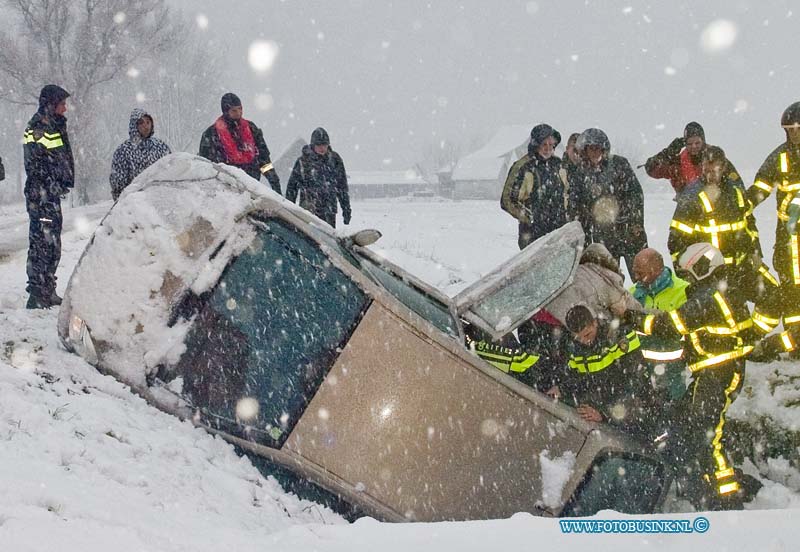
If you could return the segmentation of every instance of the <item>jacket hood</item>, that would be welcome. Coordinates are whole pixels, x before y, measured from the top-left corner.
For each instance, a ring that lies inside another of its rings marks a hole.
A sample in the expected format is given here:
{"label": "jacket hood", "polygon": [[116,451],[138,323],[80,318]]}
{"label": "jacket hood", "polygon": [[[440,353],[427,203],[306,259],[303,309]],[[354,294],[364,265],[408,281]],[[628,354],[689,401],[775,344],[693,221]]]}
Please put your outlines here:
{"label": "jacket hood", "polygon": [[71,95],[65,90],[57,85],[48,84],[41,89],[39,97],[39,112],[48,115],[52,115],[56,106],[62,101],[69,97]]}
{"label": "jacket hood", "polygon": [[556,143],[556,147],[561,143],[561,136],[559,132],[547,124],[542,123],[532,128],[528,148],[529,153],[535,153],[538,148],[545,139],[552,136]]}
{"label": "jacket hood", "polygon": [[137,125],[138,121],[145,116],[149,118],[151,122],[151,130],[150,135],[144,138],[144,139],[152,137],[154,133],[154,122],[152,116],[144,110],[140,108],[134,108],[131,113],[129,121],[129,136],[131,140],[139,140],[139,135]]}

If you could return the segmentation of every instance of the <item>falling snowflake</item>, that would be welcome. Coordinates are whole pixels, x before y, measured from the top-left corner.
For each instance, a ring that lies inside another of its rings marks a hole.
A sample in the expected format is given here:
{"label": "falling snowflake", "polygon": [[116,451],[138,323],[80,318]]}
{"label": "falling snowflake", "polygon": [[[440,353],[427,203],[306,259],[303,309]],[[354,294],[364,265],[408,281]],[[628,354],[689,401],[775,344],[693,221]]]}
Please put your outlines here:
{"label": "falling snowflake", "polygon": [[712,22],[702,31],[700,39],[702,48],[706,53],[713,54],[721,53],[729,49],[735,43],[738,33],[738,29],[735,23],[728,20],[720,19]]}
{"label": "falling snowflake", "polygon": [[272,69],[279,53],[279,46],[273,41],[267,41],[259,40],[253,42],[250,46],[248,52],[248,61],[252,69],[258,73],[267,73]]}

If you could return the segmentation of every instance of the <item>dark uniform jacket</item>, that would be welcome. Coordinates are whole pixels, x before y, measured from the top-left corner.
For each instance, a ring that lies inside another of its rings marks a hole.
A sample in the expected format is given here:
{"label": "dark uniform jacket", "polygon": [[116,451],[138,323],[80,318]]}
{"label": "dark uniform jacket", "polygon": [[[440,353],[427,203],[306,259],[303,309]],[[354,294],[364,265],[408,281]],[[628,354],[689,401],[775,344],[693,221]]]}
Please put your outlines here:
{"label": "dark uniform jacket", "polygon": [[[281,193],[280,180],[271,162],[270,153],[264,139],[263,132],[253,122],[247,120],[258,152],[252,163],[242,166],[234,165],[228,162],[224,149],[214,124],[207,128],[202,135],[199,150],[199,155],[216,163],[230,164],[243,170],[250,176],[259,182],[262,173],[276,193]],[[238,133],[236,121],[225,119],[232,135],[236,136]]]}
{"label": "dark uniform jacket", "polygon": [[636,253],[646,246],[647,238],[644,229],[644,201],[642,188],[628,160],[621,156],[611,155],[595,168],[582,166],[572,171],[569,183],[569,204],[571,217],[581,223],[587,236],[587,243],[601,242],[616,256],[623,253]]}
{"label": "dark uniform jacket", "polygon": [[567,221],[566,203],[567,199],[566,187],[560,175],[561,160],[554,156],[544,160],[534,152],[529,152],[510,167],[501,199],[501,207],[520,221],[520,233],[527,232],[525,245],[563,226]]}
{"label": "dark uniform jacket", "polygon": [[755,182],[747,191],[748,197],[755,207],[774,191],[776,192],[777,212],[778,216],[773,263],[782,283],[800,285],[800,255],[798,251],[797,238],[799,227],[795,230],[793,239],[786,227],[789,216],[788,212],[791,201],[800,190],[800,148],[793,148],[785,143],[777,147],[766,159],[757,172]]}
{"label": "dark uniform jacket", "polygon": [[27,176],[25,187],[25,199],[30,202],[60,202],[60,197],[74,187],[74,162],[66,127],[66,118],[58,115],[45,116],[41,109],[31,119],[26,128],[23,138],[24,163]]}
{"label": "dark uniform jacket", "polygon": [[734,172],[724,177],[719,187],[719,197],[711,197],[710,192],[718,188],[706,189],[702,180],[686,189],[678,198],[668,237],[668,247],[674,262],[689,245],[702,242],[710,243],[719,249],[726,258],[726,264],[737,266],[752,260],[754,254],[760,250],[757,230],[751,217],[752,205],[746,197],[738,174]]}
{"label": "dark uniform jacket", "polygon": [[341,205],[345,223],[349,223],[351,211],[346,173],[342,159],[339,154],[331,149],[324,155],[317,154],[312,147],[307,145],[303,148],[301,156],[295,162],[286,190],[286,198],[293,203],[299,195],[299,205],[334,226],[337,212],[337,200]]}
{"label": "dark uniform jacket", "polygon": [[729,299],[720,289],[720,280],[710,277],[704,280],[691,285],[687,288],[687,300],[681,307],[660,315],[650,314],[644,319],[642,331],[646,335],[681,335],[684,340],[684,356],[690,370],[694,373],[706,369],[711,369],[724,363],[744,357],[752,351],[753,347],[746,344],[742,336],[752,329],[753,323],[748,309],[744,301]]}
{"label": "dark uniform jacket", "polygon": [[600,321],[597,337],[593,344],[587,345],[572,341],[569,360],[570,375],[562,384],[562,391],[566,397],[572,397],[576,405],[587,404],[598,410],[609,423],[641,435],[652,432],[654,400],[648,374],[640,350],[641,345],[637,333],[623,323],[615,330],[608,322]]}

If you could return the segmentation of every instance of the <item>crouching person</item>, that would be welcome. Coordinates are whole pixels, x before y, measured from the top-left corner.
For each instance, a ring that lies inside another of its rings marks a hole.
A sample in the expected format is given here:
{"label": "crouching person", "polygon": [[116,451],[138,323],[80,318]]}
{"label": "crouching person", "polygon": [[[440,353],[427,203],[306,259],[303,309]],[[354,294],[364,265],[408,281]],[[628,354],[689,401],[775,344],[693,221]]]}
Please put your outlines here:
{"label": "crouching person", "polygon": [[560,385],[559,394],[564,401],[574,403],[581,418],[590,422],[606,422],[646,441],[652,441],[659,429],[654,415],[656,411],[651,387],[641,352],[641,346],[638,335],[630,325],[613,323],[608,319],[593,312],[587,305],[579,304],[569,310],[566,317],[566,326],[574,339],[570,346],[569,362],[570,376]]}
{"label": "crouching person", "polygon": [[725,415],[742,386],[745,369],[745,357],[753,349],[741,336],[752,328],[753,322],[743,298],[730,296],[723,291],[727,289],[725,259],[718,249],[707,243],[697,243],[689,246],[680,257],[676,273],[690,283],[686,290],[687,301],[678,308],[665,313],[646,315],[642,324],[643,334],[658,336],[684,336],[684,356],[693,378],[686,393],[673,410],[674,427],[668,440],[668,454],[678,470],[679,479],[684,485],[687,498],[699,509],[742,509],[739,477],[725,450]]}

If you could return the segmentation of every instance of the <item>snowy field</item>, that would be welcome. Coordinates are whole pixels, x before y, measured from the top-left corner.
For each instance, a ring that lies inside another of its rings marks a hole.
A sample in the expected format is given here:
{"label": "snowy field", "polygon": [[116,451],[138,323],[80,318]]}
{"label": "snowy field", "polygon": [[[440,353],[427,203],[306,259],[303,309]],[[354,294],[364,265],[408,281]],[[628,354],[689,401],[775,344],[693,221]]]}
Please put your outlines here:
{"label": "snowy field", "polygon": [[[100,374],[61,346],[56,335],[56,312],[24,310],[26,216],[19,206],[0,209],[0,521],[0,551],[99,552],[262,550],[434,550],[438,552],[499,549],[614,550],[678,550],[711,546],[718,550],[796,550],[800,534],[800,473],[785,459],[745,468],[763,479],[764,487],[745,512],[705,514],[711,526],[704,534],[563,535],[557,521],[519,514],[510,519],[479,522],[389,525],[367,518],[350,525],[327,509],[287,494],[271,479],[267,479],[223,441],[146,405],[112,378]],[[351,229],[379,228],[385,236],[371,247],[451,295],[516,252],[516,223],[493,202],[414,201],[413,200],[354,202]],[[800,376],[800,369],[788,363],[748,366],[746,391],[734,406],[735,417],[767,416],[787,428],[800,429],[794,409],[799,393],[787,384]],[[58,277],[60,293],[106,206],[69,210]],[[646,195],[646,221],[651,244],[664,252],[668,225],[674,204],[669,186],[650,186]],[[771,252],[774,224],[772,199],[757,212],[765,251]],[[697,513],[659,515],[663,519],[694,519]],[[627,518],[609,511],[597,518]]]}

